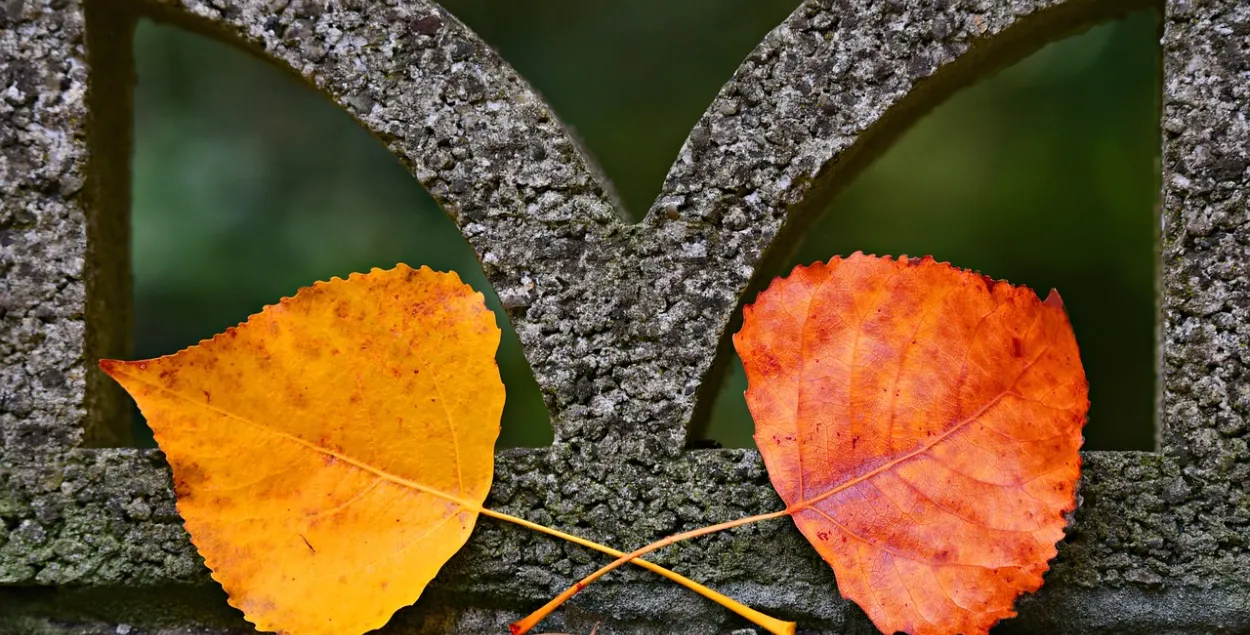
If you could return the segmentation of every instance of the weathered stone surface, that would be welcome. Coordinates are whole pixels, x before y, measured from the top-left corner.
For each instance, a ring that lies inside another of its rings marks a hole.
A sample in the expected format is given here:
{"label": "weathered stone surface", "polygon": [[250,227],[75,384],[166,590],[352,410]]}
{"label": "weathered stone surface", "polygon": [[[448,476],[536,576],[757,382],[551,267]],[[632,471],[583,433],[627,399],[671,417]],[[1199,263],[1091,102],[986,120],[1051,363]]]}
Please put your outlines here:
{"label": "weathered stone surface", "polygon": [[[83,440],[97,445],[124,442],[121,393],[98,370],[88,370],[84,358],[127,353],[129,333],[128,191],[129,119],[128,113],[88,114],[88,74],[84,56],[84,14],[76,5],[54,9],[51,2],[6,2],[0,10],[0,274],[0,415],[6,423],[0,431],[6,458],[16,461],[47,459]],[[115,33],[124,52],[124,73],[129,74],[128,29]],[[120,62],[106,57],[98,60],[103,68],[96,78],[108,77]],[[102,141],[115,141],[100,157],[92,158],[87,146],[101,147]],[[129,103],[128,83],[116,89],[123,106]]]}
{"label": "weathered stone surface", "polygon": [[1162,438],[1164,451],[1176,460],[1185,486],[1203,489],[1209,507],[1185,526],[1186,532],[1216,540],[1220,549],[1250,560],[1250,207],[1250,5],[1234,2],[1205,3],[1171,2],[1164,34],[1164,175],[1162,281],[1163,332],[1162,351]]}
{"label": "weathered stone surface", "polygon": [[[1056,38],[1151,3],[1107,0],[984,2],[805,2],[751,54],[690,134],[656,203],[641,224],[626,224],[597,170],[538,97],[465,27],[433,3],[353,0],[145,0],[127,6],[250,48],[304,76],[352,114],[404,161],[464,231],[511,315],[553,417],[557,443],[550,448],[502,452],[489,506],[619,546],[631,547],[671,532],[778,508],[757,453],[739,450],[683,451],[687,427],[705,412],[726,356],[726,335],[744,295],[776,272],[770,268],[838,188],[928,109],[962,85]],[[1168,7],[1166,81],[1164,453],[1088,453],[1082,507],[1042,592],[1021,602],[1022,617],[1003,626],[1006,632],[1195,632],[1250,628],[1245,379],[1246,244],[1247,29],[1245,11],[1229,0],[1195,8],[1181,2]],[[32,633],[102,633],[126,623],[132,633],[246,633],[237,613],[227,607],[182,532],[159,451],[74,449],[83,418],[84,298],[26,282],[14,272],[45,262],[26,245],[52,245],[79,258],[65,266],[66,289],[83,277],[84,240],[95,240],[71,193],[24,184],[45,177],[26,154],[19,171],[0,163],[4,215],[55,208],[21,236],[23,252],[4,246],[5,284],[18,290],[15,310],[5,308],[3,344],[23,391],[53,363],[76,382],[59,401],[10,398],[0,409],[0,522],[0,603],[0,628]],[[594,568],[603,559],[524,530],[483,520],[465,550],[450,562],[417,607],[400,612],[388,632],[492,632]],[[773,521],[667,548],[656,559],[761,608],[820,632],[873,632],[860,611],[838,598],[831,572],[786,521]],[[549,630],[616,632],[727,632],[745,625],[710,603],[641,571],[626,570],[587,590],[544,626]],[[44,44],[40,58],[84,73],[79,5],[18,4],[21,21],[0,23],[0,69],[18,67],[32,55],[11,32]],[[77,139],[83,135],[79,116],[55,118],[22,138]],[[129,112],[121,92],[99,89],[91,107]],[[88,24],[126,25],[126,16],[88,4]],[[41,91],[44,104],[71,103],[73,82]],[[46,305],[68,311],[60,323],[26,322]],[[93,77],[109,59],[104,41],[92,51]],[[80,143],[63,172],[81,171],[86,150]],[[0,142],[0,157],[7,158],[31,144]],[[117,198],[103,189],[92,210]]]}
{"label": "weathered stone surface", "polygon": [[[0,434],[8,461],[56,455],[79,440],[85,413],[83,367],[85,290],[81,274],[85,255],[85,221],[77,201],[86,180],[85,103],[87,72],[82,62],[83,17],[79,11],[53,11],[43,3],[21,4],[7,3],[0,19],[0,270],[0,415],[5,418]],[[10,456],[9,447],[28,447],[30,456]]]}

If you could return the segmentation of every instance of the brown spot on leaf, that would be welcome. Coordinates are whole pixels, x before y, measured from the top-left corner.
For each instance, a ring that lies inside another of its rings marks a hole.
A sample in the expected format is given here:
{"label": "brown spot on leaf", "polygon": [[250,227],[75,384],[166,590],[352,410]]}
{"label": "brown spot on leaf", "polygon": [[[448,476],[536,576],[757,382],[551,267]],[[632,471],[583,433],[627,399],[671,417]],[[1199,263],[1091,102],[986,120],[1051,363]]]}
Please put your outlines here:
{"label": "brown spot on leaf", "polygon": [[981,273],[978,277],[988,292],[992,293],[994,288],[995,282],[990,276],[982,274]]}
{"label": "brown spot on leaf", "polygon": [[304,390],[293,386],[289,388],[286,395],[288,402],[293,406],[300,409],[306,408],[308,405],[308,400]]}
{"label": "brown spot on leaf", "polygon": [[196,461],[180,461],[171,465],[175,490],[181,501],[185,501],[191,498],[194,489],[207,481],[207,475]]}
{"label": "brown spot on leaf", "polygon": [[755,367],[761,375],[768,376],[776,375],[782,368],[780,363],[776,357],[766,350],[761,350],[755,357],[753,361]]}

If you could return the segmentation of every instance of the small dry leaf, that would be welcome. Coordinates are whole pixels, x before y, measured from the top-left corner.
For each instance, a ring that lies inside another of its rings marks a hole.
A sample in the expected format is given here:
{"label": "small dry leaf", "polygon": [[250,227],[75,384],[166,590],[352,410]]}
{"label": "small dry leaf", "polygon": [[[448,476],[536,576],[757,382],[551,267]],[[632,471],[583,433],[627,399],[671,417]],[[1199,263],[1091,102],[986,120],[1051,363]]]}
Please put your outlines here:
{"label": "small dry leaf", "polygon": [[400,266],[306,288],[213,339],[170,356],[138,362],[101,361],[101,367],[126,388],[139,404],[172,468],[180,512],[193,541],[231,601],[258,629],[300,635],[358,634],[384,625],[396,609],[414,602],[439,569],[467,540],[492,482],[494,446],[505,396],[494,357],[501,333],[482,298],[453,274]]}

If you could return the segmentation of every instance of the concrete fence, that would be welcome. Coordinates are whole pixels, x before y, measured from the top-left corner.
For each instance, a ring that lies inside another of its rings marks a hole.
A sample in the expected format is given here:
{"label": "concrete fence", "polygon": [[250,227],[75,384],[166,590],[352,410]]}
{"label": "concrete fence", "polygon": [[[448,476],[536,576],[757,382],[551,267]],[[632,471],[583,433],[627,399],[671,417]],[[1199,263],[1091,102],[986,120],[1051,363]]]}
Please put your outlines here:
{"label": "concrete fence", "polygon": [[[548,448],[500,451],[490,506],[626,549],[674,532],[780,507],[755,450],[686,450],[687,429],[706,416],[730,355],[728,340],[743,301],[764,284],[830,198],[922,115],[953,92],[1053,41],[1134,10],[1158,8],[1162,17],[1162,157],[1158,452],[1086,452],[1081,508],[1042,591],[1019,602],[1021,616],[999,627],[1005,633],[1250,633],[1250,627],[1250,5],[1230,0],[930,0],[807,0],[753,50],[692,130],[644,221],[627,223],[609,183],[540,97],[471,31],[435,3],[420,0],[0,0],[0,523],[0,633],[149,634],[250,632],[191,547],[175,510],[169,472],[159,451],[126,448],[125,396],[95,368],[99,357],[127,357],[130,326],[129,202],[133,28],[139,16],[168,22],[238,45],[298,75],[341,106],[403,162],[460,227],[510,314],[552,416],[556,444]],[[602,558],[531,532],[485,520],[416,606],[399,612],[384,633],[493,633],[602,563]],[[874,633],[860,609],[839,598],[831,571],[788,522],[770,522],[676,546],[655,554],[657,561],[815,633]],[[547,630],[666,633],[726,633],[748,625],[699,597],[641,570],[624,570],[578,596],[546,624]]]}

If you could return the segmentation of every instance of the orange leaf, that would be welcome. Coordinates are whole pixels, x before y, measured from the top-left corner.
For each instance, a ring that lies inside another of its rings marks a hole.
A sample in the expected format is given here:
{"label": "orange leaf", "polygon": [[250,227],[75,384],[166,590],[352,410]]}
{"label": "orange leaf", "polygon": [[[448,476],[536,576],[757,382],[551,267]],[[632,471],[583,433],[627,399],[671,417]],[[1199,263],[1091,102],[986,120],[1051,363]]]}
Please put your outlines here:
{"label": "orange leaf", "polygon": [[102,361],[100,365],[136,398],[172,468],[180,512],[193,541],[236,607],[260,629],[295,634],[357,634],[383,625],[397,608],[413,603],[441,567],[467,540],[492,482],[494,445],[505,395],[494,357],[501,333],[481,296],[454,275],[401,267],[317,284],[260,312],[238,327],[169,357],[137,362]]}
{"label": "orange leaf", "polygon": [[755,438],[773,484],[801,532],[834,569],[842,595],[860,605],[882,632],[983,634],[1000,619],[1013,617],[1016,596],[1037,590],[1075,506],[1075,485],[1079,476],[1081,433],[1088,407],[1087,386],[1074,335],[1056,292],[1044,303],[1030,290],[926,259],[893,259],[857,255],[795,269],[789,278],[777,280],[745,311],[743,329],[733,338],[748,376],[747,402],[756,424]]}

